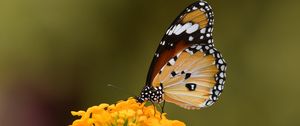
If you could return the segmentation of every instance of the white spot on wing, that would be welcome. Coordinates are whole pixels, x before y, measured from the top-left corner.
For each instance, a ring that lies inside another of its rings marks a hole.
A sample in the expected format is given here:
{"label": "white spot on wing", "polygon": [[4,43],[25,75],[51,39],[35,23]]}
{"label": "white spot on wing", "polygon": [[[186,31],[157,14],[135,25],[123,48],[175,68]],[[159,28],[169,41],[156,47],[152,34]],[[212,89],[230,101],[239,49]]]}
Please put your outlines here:
{"label": "white spot on wing", "polygon": [[222,72],[221,71],[219,75],[222,79],[224,77],[224,73]]}
{"label": "white spot on wing", "polygon": [[226,70],[225,69],[225,65],[222,65],[221,68],[222,71]]}
{"label": "white spot on wing", "polygon": [[203,6],[206,5],[202,2],[200,2],[199,5]]}
{"label": "white spot on wing", "polygon": [[158,54],[157,52],[156,57],[159,57],[159,53]]}
{"label": "white spot on wing", "polygon": [[221,84],[223,84],[223,79],[220,79],[219,82]]}
{"label": "white spot on wing", "polygon": [[162,45],[165,45],[165,41],[164,42],[163,40]]}
{"label": "white spot on wing", "polygon": [[212,35],[208,33],[207,32],[206,36],[209,37]]}
{"label": "white spot on wing", "polygon": [[175,32],[183,26],[181,24],[177,24],[179,25],[175,26],[174,32]]}
{"label": "white spot on wing", "polygon": [[189,48],[196,48],[196,45],[193,45]]}
{"label": "white spot on wing", "polygon": [[200,11],[204,12],[206,11],[202,8],[200,8]]}
{"label": "white spot on wing", "polygon": [[192,9],[194,10],[198,9],[198,8],[194,6]]}
{"label": "white spot on wing", "polygon": [[175,63],[175,60],[173,58],[168,62],[172,65],[176,64]]}
{"label": "white spot on wing", "polygon": [[209,102],[208,100],[206,104],[209,106],[211,106],[214,102],[211,100],[209,100]]}
{"label": "white spot on wing", "polygon": [[206,30],[206,28],[202,28],[204,29],[201,29],[200,33],[204,34]]}
{"label": "white spot on wing", "polygon": [[223,90],[223,89],[222,85],[218,85],[218,90],[221,90],[219,91]]}
{"label": "white spot on wing", "polygon": [[174,26],[173,25],[167,30],[166,34],[168,34],[168,36],[171,30]]}
{"label": "white spot on wing", "polygon": [[207,46],[205,46],[205,49],[208,50],[210,48]]}
{"label": "white spot on wing", "polygon": [[192,51],[188,49],[185,50],[185,51],[192,55],[193,55],[193,51]]}
{"label": "white spot on wing", "polygon": [[219,59],[218,62],[219,64],[223,64],[223,63],[222,59]]}
{"label": "white spot on wing", "polygon": [[189,36],[188,40],[191,41],[193,41],[194,37],[190,36]]}
{"label": "white spot on wing", "polygon": [[204,38],[203,34],[201,37],[200,35],[200,39],[203,39]]}
{"label": "white spot on wing", "polygon": [[175,35],[179,35],[180,34],[190,27],[191,27],[192,23],[187,23],[185,24],[179,29],[175,32],[174,33]]}
{"label": "white spot on wing", "polygon": [[190,85],[192,90],[193,89],[195,88],[195,85]]}
{"label": "white spot on wing", "polygon": [[186,33],[190,34],[198,30],[199,26],[199,24],[195,24],[193,25],[186,30]]}
{"label": "white spot on wing", "polygon": [[168,35],[172,35],[174,31],[175,27],[174,25],[168,33]]}
{"label": "white spot on wing", "polygon": [[212,40],[210,39],[209,38],[208,43],[212,43]]}
{"label": "white spot on wing", "polygon": [[212,27],[208,28],[208,32],[212,32],[212,28],[210,28]]}

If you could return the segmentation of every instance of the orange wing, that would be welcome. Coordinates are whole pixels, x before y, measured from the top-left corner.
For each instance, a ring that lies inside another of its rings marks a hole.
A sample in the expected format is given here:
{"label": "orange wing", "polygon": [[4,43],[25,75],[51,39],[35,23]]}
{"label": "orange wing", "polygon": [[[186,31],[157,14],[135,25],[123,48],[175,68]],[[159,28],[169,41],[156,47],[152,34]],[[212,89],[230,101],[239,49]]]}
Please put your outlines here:
{"label": "orange wing", "polygon": [[148,74],[146,84],[150,86],[154,78],[165,64],[169,60],[184,49],[194,44],[213,44],[208,42],[213,40],[211,35],[213,24],[213,15],[211,7],[207,3],[203,1],[199,1],[192,4],[185,9],[174,21],[168,29],[161,41],[153,58]]}
{"label": "orange wing", "polygon": [[197,109],[211,105],[217,100],[222,91],[225,78],[225,72],[226,66],[225,62],[219,53],[215,48],[207,46],[202,46],[197,44],[190,47],[179,53],[174,57],[162,68],[161,72],[156,75],[153,81],[152,85],[162,84],[164,89],[164,98],[167,102],[171,102],[176,104],[184,108],[189,109]]}

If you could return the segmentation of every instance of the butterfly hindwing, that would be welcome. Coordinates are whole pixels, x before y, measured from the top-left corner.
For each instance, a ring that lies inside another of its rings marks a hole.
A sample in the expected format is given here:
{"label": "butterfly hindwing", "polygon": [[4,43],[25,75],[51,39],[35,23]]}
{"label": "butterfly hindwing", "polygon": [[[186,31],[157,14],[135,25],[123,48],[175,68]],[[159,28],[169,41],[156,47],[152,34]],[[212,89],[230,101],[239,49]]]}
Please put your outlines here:
{"label": "butterfly hindwing", "polygon": [[[212,46],[203,46],[198,44],[194,44],[172,58],[167,62],[173,62],[175,63],[167,64],[161,69],[162,72],[158,73],[154,79],[154,82],[158,82],[162,84],[164,88],[164,98],[166,101],[174,103],[178,105],[187,109],[197,109],[208,106],[212,105],[218,98],[222,91],[225,79],[225,73],[226,65],[223,58],[217,50]],[[176,61],[174,62],[175,57]],[[221,62],[217,62],[220,60]]]}

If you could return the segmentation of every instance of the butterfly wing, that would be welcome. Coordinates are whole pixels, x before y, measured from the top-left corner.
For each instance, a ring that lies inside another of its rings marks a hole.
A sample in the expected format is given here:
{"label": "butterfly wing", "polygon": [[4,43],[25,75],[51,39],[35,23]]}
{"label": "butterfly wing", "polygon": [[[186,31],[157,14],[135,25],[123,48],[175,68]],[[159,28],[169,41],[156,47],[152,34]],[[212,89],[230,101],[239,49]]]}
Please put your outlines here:
{"label": "butterfly wing", "polygon": [[205,1],[200,1],[192,4],[177,17],[167,31],[158,48],[151,64],[147,79],[147,85],[154,87],[163,86],[164,92],[164,98],[165,100],[176,104],[187,109],[197,109],[212,105],[217,100],[223,89],[225,81],[225,76],[226,64],[221,55],[214,47],[212,36],[213,22],[213,15],[211,7]]}
{"label": "butterfly wing", "polygon": [[197,109],[208,106],[212,105],[218,98],[222,91],[224,86],[226,74],[225,73],[226,68],[226,64],[222,56],[213,46],[195,44],[187,48],[169,60],[169,64],[164,65],[160,73],[155,76],[154,80],[162,83],[164,90],[164,98],[166,101],[174,103],[178,105],[187,109]]}
{"label": "butterfly wing", "polygon": [[[147,78],[146,84],[151,85],[155,76],[158,74],[161,69],[168,61],[170,59],[183,50],[188,47],[194,44],[207,44],[212,43],[212,37],[211,33],[213,29],[213,14],[210,6],[204,1],[200,1],[192,4],[183,11],[181,13],[173,22],[162,39],[157,49],[153,59],[148,73]],[[154,86],[158,86],[157,82]]]}

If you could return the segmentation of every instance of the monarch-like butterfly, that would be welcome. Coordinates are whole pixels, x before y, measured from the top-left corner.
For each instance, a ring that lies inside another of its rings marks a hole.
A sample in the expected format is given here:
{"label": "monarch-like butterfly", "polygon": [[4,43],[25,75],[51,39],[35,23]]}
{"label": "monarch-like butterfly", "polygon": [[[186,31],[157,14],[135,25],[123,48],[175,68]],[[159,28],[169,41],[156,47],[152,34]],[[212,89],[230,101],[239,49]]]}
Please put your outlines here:
{"label": "monarch-like butterfly", "polygon": [[149,101],[153,103],[170,102],[187,109],[198,109],[212,105],[219,97],[223,89],[226,76],[225,72],[226,70],[226,64],[219,51],[215,48],[212,36],[214,17],[211,6],[207,2],[200,0],[187,7],[173,22],[163,37],[154,56],[147,77],[146,83],[139,96],[135,98],[140,102]]}

